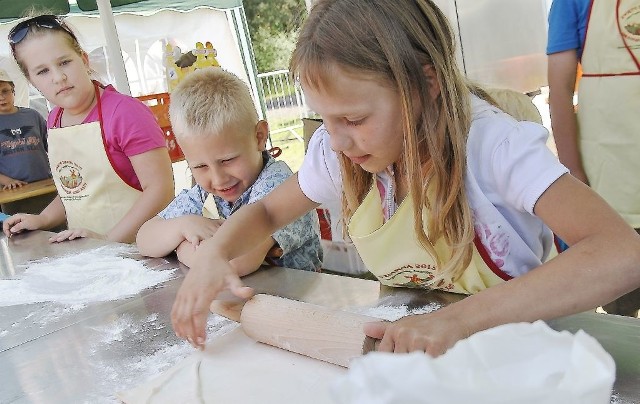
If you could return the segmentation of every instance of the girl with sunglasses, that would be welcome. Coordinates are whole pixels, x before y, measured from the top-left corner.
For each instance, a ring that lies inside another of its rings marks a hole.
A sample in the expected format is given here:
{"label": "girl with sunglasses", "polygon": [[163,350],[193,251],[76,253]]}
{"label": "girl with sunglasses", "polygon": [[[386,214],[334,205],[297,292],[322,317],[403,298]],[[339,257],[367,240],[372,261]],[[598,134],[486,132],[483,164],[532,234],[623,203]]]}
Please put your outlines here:
{"label": "girl with sunglasses", "polygon": [[50,103],[56,105],[48,116],[50,168],[59,194],[39,215],[17,214],[4,221],[3,230],[7,237],[25,230],[50,229],[67,222],[68,229],[50,238],[53,243],[83,237],[103,238],[120,242],[133,242],[138,229],[147,220],[154,216],[171,201],[173,194],[172,169],[163,134],[150,110],[135,98],[118,93],[112,86],[104,86],[91,78],[88,55],[81,47],[75,34],[64,21],[54,15],[41,15],[21,21],[9,33],[9,41],[14,59],[30,83],[44,95]]}

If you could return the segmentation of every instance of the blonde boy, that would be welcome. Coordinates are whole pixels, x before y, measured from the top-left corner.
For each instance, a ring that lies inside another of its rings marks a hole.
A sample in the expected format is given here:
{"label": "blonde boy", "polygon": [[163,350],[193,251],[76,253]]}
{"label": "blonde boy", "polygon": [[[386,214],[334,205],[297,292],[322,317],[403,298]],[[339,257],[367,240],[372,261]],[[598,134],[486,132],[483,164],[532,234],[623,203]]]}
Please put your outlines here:
{"label": "blonde boy", "polygon": [[[137,235],[137,243],[141,254],[155,257],[164,256],[175,250],[180,261],[189,267],[194,253],[200,242],[213,236],[224,220],[243,206],[262,198],[293,173],[285,162],[275,160],[265,151],[268,134],[268,123],[258,118],[248,87],[236,76],[219,68],[199,69],[186,77],[171,95],[170,118],[175,135],[188,163],[196,184],[192,189],[183,191],[161,212],[142,226]],[[320,270],[322,252],[317,231],[317,219],[310,213],[273,234],[267,241],[254,247],[252,251],[234,261],[234,265],[240,276],[255,271],[266,258],[275,265],[311,271]]]}

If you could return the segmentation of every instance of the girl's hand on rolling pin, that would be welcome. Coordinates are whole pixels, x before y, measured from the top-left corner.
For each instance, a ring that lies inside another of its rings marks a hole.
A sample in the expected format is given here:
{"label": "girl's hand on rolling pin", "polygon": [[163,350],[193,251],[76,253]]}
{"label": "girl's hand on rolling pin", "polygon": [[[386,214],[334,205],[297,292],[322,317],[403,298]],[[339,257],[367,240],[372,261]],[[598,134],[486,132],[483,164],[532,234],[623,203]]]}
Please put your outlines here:
{"label": "girl's hand on rolling pin", "polygon": [[227,288],[236,296],[246,299],[254,294],[253,289],[244,285],[237,274],[226,260],[215,260],[206,265],[194,265],[187,274],[176,296],[171,315],[173,328],[177,336],[187,340],[194,348],[204,349],[206,338],[206,324],[209,313],[210,304],[223,289]]}
{"label": "girl's hand on rolling pin", "polygon": [[458,341],[469,336],[463,322],[444,313],[445,309],[441,309],[432,313],[408,316],[393,322],[375,322],[364,324],[364,333],[373,338],[381,340],[376,350],[384,352],[405,353],[416,351],[421,351],[435,357],[444,353]]}

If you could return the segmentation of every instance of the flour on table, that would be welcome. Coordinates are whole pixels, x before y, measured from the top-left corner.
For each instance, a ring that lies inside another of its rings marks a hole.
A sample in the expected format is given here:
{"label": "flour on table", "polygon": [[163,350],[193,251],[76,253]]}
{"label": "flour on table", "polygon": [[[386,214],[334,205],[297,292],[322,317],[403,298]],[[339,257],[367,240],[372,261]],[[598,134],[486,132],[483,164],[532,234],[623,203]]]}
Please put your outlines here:
{"label": "flour on table", "polygon": [[87,307],[85,303],[68,305],[60,307],[50,303],[48,303],[42,308],[45,310],[34,311],[25,316],[24,319],[33,323],[43,326],[62,317],[69,316]]}
{"label": "flour on table", "polygon": [[44,328],[50,323],[62,320],[66,318],[70,318],[76,313],[80,311],[86,307],[86,304],[77,304],[62,306],[56,303],[47,302],[36,305],[31,309],[32,311],[22,318],[17,320],[10,324],[8,329],[0,329],[0,337],[4,337],[14,330],[19,330],[33,328]]}
{"label": "flour on table", "polygon": [[385,305],[369,308],[351,308],[345,309],[346,311],[390,321],[394,321],[406,316],[423,314],[432,312],[442,307],[440,305],[434,302],[427,305],[411,309],[406,305]]}
{"label": "flour on table", "polygon": [[[244,334],[241,329],[235,329],[230,332],[216,338],[208,344],[205,352],[195,352],[180,361],[174,366],[161,372],[158,376],[132,389],[122,390],[119,396],[125,403],[170,403],[179,401],[209,403],[225,402],[262,403],[300,402],[302,396],[305,403],[333,403],[330,393],[329,386],[335,377],[342,375],[346,372],[344,368],[253,341]],[[426,313],[438,309],[440,305],[430,304],[425,306],[411,309],[405,305],[387,305],[371,308],[349,308],[345,310],[350,312],[392,321],[408,315]]]}
{"label": "flour on table", "polygon": [[[84,402],[95,404],[122,403],[115,397],[115,392],[127,389],[156,377],[196,351],[191,345],[175,336],[171,326],[163,323],[157,313],[152,313],[142,320],[136,320],[132,314],[125,313],[121,315],[110,324],[93,328],[92,343],[90,350],[91,364],[100,378],[92,389],[92,395],[84,398]],[[221,316],[211,315],[207,324],[208,344],[217,338],[237,328],[238,324]],[[107,356],[99,356],[105,346],[109,347]]]}
{"label": "flour on table", "polygon": [[28,263],[24,272],[18,279],[0,279],[0,306],[7,306],[45,302],[51,302],[72,305],[103,301],[116,300],[138,294],[142,290],[171,279],[175,270],[154,270],[148,267],[142,262],[122,255],[135,253],[135,248],[125,245],[103,247],[76,254],[53,258],[46,258]]}
{"label": "flour on table", "polygon": [[639,404],[640,402],[638,401],[633,400],[633,401],[621,398],[618,393],[617,394],[615,390],[612,393],[611,399],[610,400],[610,404]]}
{"label": "flour on table", "polygon": [[317,404],[334,403],[330,396],[329,385],[334,378],[347,372],[344,368],[257,342],[251,339],[238,327],[207,344],[206,350],[195,352],[155,378],[134,388],[118,393],[118,397],[127,404],[142,403],[156,404],[183,403],[229,403],[258,404],[303,402]]}

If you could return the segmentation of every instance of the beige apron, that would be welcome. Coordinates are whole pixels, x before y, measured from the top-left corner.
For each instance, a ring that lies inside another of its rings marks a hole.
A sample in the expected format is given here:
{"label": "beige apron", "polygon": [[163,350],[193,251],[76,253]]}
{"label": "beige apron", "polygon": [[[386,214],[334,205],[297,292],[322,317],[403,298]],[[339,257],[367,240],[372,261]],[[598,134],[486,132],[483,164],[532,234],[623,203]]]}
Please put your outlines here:
{"label": "beige apron", "polygon": [[48,143],[51,172],[59,194],[65,209],[69,228],[84,228],[103,235],[113,228],[131,208],[142,192],[125,182],[115,170],[106,151],[106,142],[102,126],[102,114],[99,88],[95,85],[99,121],[61,128],[57,127],[62,113],[62,108],[54,120],[54,128],[49,129]]}
{"label": "beige apron", "polygon": [[[458,293],[473,294],[512,278],[494,264],[477,236],[474,241],[475,245],[471,262],[460,279],[454,282],[430,285],[436,271],[436,260],[421,247],[414,232],[413,200],[409,194],[393,216],[385,224],[381,207],[382,203],[378,190],[374,185],[352,217],[349,226],[349,234],[368,270],[374,274],[383,285],[394,286],[424,288],[431,287]],[[441,238],[434,246],[439,257],[450,257],[450,248]],[[428,211],[422,214],[426,218]]]}
{"label": "beige apron", "polygon": [[635,228],[640,228],[640,117],[640,19],[640,0],[593,0],[581,62],[583,73],[579,89],[578,119],[581,151],[587,176],[592,187],[623,216],[626,221]]}

